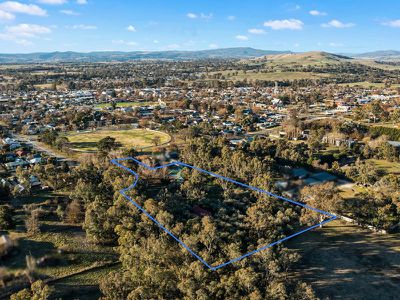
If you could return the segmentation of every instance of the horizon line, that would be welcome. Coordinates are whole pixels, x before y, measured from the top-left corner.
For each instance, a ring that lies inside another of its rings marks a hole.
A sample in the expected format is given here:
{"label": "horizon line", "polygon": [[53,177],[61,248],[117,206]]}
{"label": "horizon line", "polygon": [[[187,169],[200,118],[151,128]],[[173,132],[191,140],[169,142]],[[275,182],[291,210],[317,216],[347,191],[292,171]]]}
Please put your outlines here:
{"label": "horizon line", "polygon": [[137,50],[92,50],[88,51],[68,50],[53,50],[45,51],[23,52],[0,52],[0,55],[26,55],[41,54],[64,53],[93,54],[94,53],[114,53],[116,52],[129,54],[127,53],[158,53],[162,52],[166,53],[170,52],[183,52],[187,53],[200,52],[207,52],[224,50],[237,49],[249,49],[259,51],[266,51],[288,53],[297,53],[318,52],[322,52],[336,54],[354,54],[358,55],[367,53],[380,52],[400,52],[400,50],[392,49],[383,49],[371,50],[360,52],[332,52],[324,50],[316,49],[312,49],[304,51],[297,51],[285,49],[286,50],[278,49],[266,49],[256,48],[249,46],[242,46],[238,47],[233,47],[207,48],[208,49],[201,48],[193,50],[187,49],[175,49],[153,50],[145,50],[141,49]]}

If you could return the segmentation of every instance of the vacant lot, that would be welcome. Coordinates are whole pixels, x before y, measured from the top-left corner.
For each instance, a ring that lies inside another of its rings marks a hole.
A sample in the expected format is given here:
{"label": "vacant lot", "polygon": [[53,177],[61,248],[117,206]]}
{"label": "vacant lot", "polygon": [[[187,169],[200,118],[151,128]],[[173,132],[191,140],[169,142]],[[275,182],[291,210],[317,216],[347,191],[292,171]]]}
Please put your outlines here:
{"label": "vacant lot", "polygon": [[71,148],[78,151],[93,151],[97,150],[97,143],[102,139],[108,136],[115,138],[118,143],[120,143],[123,147],[140,149],[153,146],[163,144],[169,142],[171,138],[168,134],[161,132],[142,129],[132,129],[128,130],[104,130],[89,132],[76,133],[68,134],[67,137],[69,139]]}
{"label": "vacant lot", "polygon": [[368,230],[361,229],[356,226],[339,221],[335,221],[330,223],[325,227],[303,235],[289,242],[291,247],[299,250],[304,257],[296,269],[296,276],[312,285],[321,299],[399,299],[400,291],[400,234],[384,235],[375,234]]}

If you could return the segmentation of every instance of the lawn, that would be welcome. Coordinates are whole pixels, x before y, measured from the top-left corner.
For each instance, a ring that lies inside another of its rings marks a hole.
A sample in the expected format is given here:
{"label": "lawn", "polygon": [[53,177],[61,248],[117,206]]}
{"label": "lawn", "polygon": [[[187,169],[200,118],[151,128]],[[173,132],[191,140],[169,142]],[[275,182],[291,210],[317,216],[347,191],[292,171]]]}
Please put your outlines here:
{"label": "lawn", "polygon": [[[147,106],[151,106],[158,105],[158,102],[144,101],[146,102],[118,102],[116,103],[116,107],[132,107]],[[96,105],[96,108],[103,108],[110,107],[113,105],[110,103],[102,103]]]}
{"label": "lawn", "polygon": [[131,129],[129,130],[102,130],[90,132],[74,133],[68,134],[67,137],[70,141],[70,145],[73,150],[86,152],[89,151],[97,151],[97,143],[102,139],[108,136],[115,138],[117,142],[121,144],[123,147],[130,148],[141,149],[154,146],[157,139],[160,145],[167,143],[172,139],[168,134],[162,132],[143,129]]}

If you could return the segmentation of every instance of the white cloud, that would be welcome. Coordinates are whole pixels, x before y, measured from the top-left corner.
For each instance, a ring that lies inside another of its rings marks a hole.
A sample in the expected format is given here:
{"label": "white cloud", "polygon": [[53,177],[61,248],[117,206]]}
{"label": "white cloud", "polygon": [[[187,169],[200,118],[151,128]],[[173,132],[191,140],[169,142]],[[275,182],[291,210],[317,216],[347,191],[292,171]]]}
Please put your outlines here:
{"label": "white cloud", "polygon": [[137,31],[135,27],[132,25],[130,25],[125,29],[131,32],[136,32]]}
{"label": "white cloud", "polygon": [[191,19],[195,19],[198,18],[198,15],[194,13],[189,13],[191,12],[187,13],[187,15],[186,16]]}
{"label": "white cloud", "polygon": [[72,10],[60,10],[60,13],[67,15],[74,16],[78,16],[81,14]]}
{"label": "white cloud", "polygon": [[227,18],[229,21],[233,21],[236,20],[236,16],[230,15],[232,16],[228,16]]}
{"label": "white cloud", "polygon": [[349,28],[355,26],[355,24],[353,23],[344,23],[338,20],[332,20],[328,23],[325,23],[320,26],[327,28],[331,27],[336,28]]}
{"label": "white cloud", "polygon": [[0,21],[10,21],[15,19],[15,15],[14,15],[11,13],[1,10],[0,11]]}
{"label": "white cloud", "polygon": [[234,37],[238,40],[243,41],[247,41],[249,38],[247,36],[243,35],[237,35]]}
{"label": "white cloud", "polygon": [[79,25],[67,26],[67,28],[68,28],[76,30],[97,30],[98,28],[97,26],[91,25],[77,24]]}
{"label": "white cloud", "polygon": [[387,22],[382,23],[383,25],[396,28],[400,28],[400,19],[396,20],[394,20]]}
{"label": "white cloud", "polygon": [[154,45],[155,44],[159,44],[159,41],[157,40],[153,40]]}
{"label": "white cloud", "polygon": [[115,44],[125,45],[130,46],[134,46],[138,45],[137,43],[132,41],[118,40],[113,40],[112,43]]}
{"label": "white cloud", "polygon": [[344,45],[341,43],[332,42],[328,44],[330,45],[328,46],[335,47],[341,47]]}
{"label": "white cloud", "polygon": [[264,34],[267,32],[263,29],[251,28],[253,29],[249,29],[248,31],[249,33],[259,35]]}
{"label": "white cloud", "polygon": [[2,40],[14,42],[19,45],[24,47],[33,45],[34,44],[30,41],[26,39],[17,37],[18,36],[14,36],[8,33],[4,33],[0,32],[0,40]]}
{"label": "white cloud", "polygon": [[206,14],[202,13],[198,14],[191,12],[190,12],[186,14],[187,17],[191,19],[198,19],[198,18],[206,20],[210,20],[213,16],[213,14],[212,13]]}
{"label": "white cloud", "polygon": [[38,35],[44,34],[48,34],[52,32],[50,28],[44,26],[33,24],[17,24],[19,25],[11,26],[7,26],[5,30],[6,34],[7,34],[12,37],[26,37],[28,38],[35,37]]}
{"label": "white cloud", "polygon": [[211,43],[210,45],[209,43],[209,48],[212,49],[217,49],[219,46],[217,44]]}
{"label": "white cloud", "polygon": [[39,3],[53,5],[61,5],[67,3],[67,0],[38,0]]}
{"label": "white cloud", "polygon": [[312,10],[308,13],[313,16],[326,16],[327,14],[328,13],[316,10]]}
{"label": "white cloud", "polygon": [[7,2],[0,3],[0,10],[11,13],[18,13],[31,15],[42,16],[46,16],[47,12],[43,9],[36,5],[32,4],[24,4],[19,2],[13,1],[5,1]]}
{"label": "white cloud", "polygon": [[79,5],[84,5],[88,4],[88,1],[86,0],[78,0],[75,2]]}
{"label": "white cloud", "polygon": [[285,19],[283,20],[270,20],[265,22],[264,25],[264,26],[269,27],[274,30],[280,30],[284,29],[295,30],[300,30],[302,29],[304,24],[302,21],[295,19]]}

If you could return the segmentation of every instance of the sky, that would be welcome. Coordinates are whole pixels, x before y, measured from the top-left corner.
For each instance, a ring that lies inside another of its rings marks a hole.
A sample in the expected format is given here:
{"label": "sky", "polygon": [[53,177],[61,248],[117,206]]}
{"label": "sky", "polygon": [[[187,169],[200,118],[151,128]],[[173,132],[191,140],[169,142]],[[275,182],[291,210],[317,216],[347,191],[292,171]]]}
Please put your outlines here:
{"label": "sky", "polygon": [[336,53],[359,53],[377,50],[400,50],[400,0],[301,0],[297,1],[265,0],[121,0],[32,0],[4,1],[0,0],[0,53],[22,53],[64,51],[88,52],[93,51],[123,51],[198,50],[233,47],[250,47],[267,50],[289,50],[298,52],[318,50]]}

